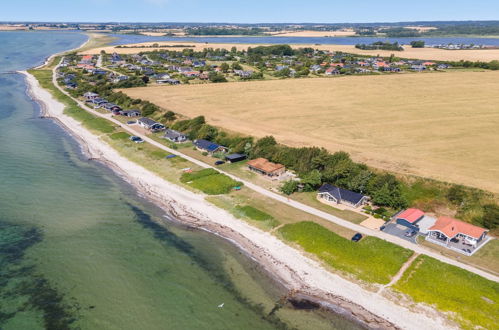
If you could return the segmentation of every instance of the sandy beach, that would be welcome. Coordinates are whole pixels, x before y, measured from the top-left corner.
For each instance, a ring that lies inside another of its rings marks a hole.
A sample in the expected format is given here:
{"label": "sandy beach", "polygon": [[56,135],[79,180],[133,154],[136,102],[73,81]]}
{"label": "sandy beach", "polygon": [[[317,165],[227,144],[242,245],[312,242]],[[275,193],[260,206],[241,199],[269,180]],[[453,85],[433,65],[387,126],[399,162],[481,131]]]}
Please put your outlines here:
{"label": "sandy beach", "polygon": [[296,249],[286,244],[270,234],[253,227],[205,201],[204,195],[191,192],[164,180],[155,174],[121,156],[118,152],[99,138],[88,131],[77,121],[63,113],[64,105],[54,99],[50,93],[41,87],[36,79],[23,70],[28,86],[28,92],[32,99],[40,104],[46,116],[53,118],[80,141],[84,144],[90,158],[103,162],[132,184],[143,194],[184,224],[212,232],[233,242],[265,268],[289,290],[297,296],[319,301],[324,305],[357,319],[367,327],[389,329],[451,329],[455,327],[431,307],[406,303],[402,306],[389,299],[385,295],[371,291],[328,271],[318,262],[309,258]]}

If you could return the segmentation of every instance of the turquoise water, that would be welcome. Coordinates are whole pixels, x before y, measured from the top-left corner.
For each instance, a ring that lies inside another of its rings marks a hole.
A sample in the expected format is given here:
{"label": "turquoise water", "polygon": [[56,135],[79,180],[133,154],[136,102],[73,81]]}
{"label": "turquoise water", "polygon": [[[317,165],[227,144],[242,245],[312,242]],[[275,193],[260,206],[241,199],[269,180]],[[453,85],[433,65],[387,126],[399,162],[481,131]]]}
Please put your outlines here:
{"label": "turquoise water", "polygon": [[[16,74],[0,73],[0,329],[246,329],[358,329],[356,325],[340,317],[320,311],[298,311],[286,306],[271,313],[284,292],[257,266],[227,242],[207,233],[188,230],[165,219],[163,212],[139,197],[135,191],[107,168],[84,158],[76,142],[51,120],[38,118],[39,108],[26,96],[23,76]],[[74,33],[52,33],[0,32],[0,72],[24,69],[40,63],[51,53],[76,47],[85,40],[84,36]],[[224,308],[216,307],[223,302]]]}

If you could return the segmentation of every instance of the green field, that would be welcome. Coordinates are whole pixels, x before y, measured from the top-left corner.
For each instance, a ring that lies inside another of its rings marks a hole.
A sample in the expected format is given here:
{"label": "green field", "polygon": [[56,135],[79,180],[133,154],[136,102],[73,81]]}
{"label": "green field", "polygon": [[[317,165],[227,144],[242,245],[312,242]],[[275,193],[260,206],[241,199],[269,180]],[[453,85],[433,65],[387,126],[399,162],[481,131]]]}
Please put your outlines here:
{"label": "green field", "polygon": [[426,256],[419,256],[395,285],[394,288],[410,296],[417,302],[421,302],[436,306],[439,310],[457,313],[456,319],[464,328],[471,329],[481,326],[486,329],[497,329],[499,322],[499,284],[454,266],[446,264]]}
{"label": "green field", "polygon": [[317,256],[327,264],[334,268],[356,276],[359,279],[364,281],[385,284],[389,283],[391,279],[400,269],[413,253],[412,251],[374,237],[367,237],[356,243],[342,237],[316,223],[306,221],[293,224],[288,224],[282,227],[279,231],[285,240],[296,243],[301,246],[304,250]]}
{"label": "green field", "polygon": [[205,169],[195,172],[182,174],[180,181],[186,183],[195,188],[209,195],[227,194],[236,187],[243,186],[241,182],[236,181],[225,175],[220,173],[213,169]]}

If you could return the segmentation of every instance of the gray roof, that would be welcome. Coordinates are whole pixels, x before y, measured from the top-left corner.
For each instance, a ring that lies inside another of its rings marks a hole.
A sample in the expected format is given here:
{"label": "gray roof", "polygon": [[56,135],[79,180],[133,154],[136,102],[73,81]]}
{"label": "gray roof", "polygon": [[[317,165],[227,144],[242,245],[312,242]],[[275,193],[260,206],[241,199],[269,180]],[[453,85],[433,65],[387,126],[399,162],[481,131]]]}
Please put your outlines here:
{"label": "gray roof", "polygon": [[319,192],[322,193],[328,193],[333,196],[333,197],[339,201],[343,200],[351,203],[355,205],[359,203],[365,196],[359,193],[353,192],[327,183],[320,187]]}
{"label": "gray roof", "polygon": [[177,131],[171,129],[167,129],[164,136],[165,138],[174,139],[178,138],[179,137],[186,137],[186,135]]}

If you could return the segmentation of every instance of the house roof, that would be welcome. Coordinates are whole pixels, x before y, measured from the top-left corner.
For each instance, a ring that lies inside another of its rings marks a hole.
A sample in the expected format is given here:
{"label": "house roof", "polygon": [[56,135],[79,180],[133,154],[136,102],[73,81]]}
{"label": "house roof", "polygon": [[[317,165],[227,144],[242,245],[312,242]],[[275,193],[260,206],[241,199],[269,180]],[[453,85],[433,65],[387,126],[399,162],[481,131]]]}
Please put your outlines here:
{"label": "house roof", "polygon": [[151,126],[159,123],[157,123],[157,122],[149,118],[143,117],[138,120],[138,121],[143,123],[149,126]]}
{"label": "house roof", "polygon": [[284,165],[276,163],[271,162],[268,160],[264,158],[256,158],[258,159],[254,159],[247,162],[247,165],[265,172],[267,173],[271,173],[280,169],[284,168]]}
{"label": "house roof", "polygon": [[164,136],[168,138],[174,139],[180,137],[185,137],[186,135],[179,132],[171,129],[167,129]]}
{"label": "house roof", "polygon": [[195,140],[194,143],[198,148],[212,152],[216,150],[221,146],[219,145],[203,139],[198,139],[200,140]]}
{"label": "house roof", "polygon": [[449,217],[442,217],[444,216],[438,218],[434,225],[427,230],[432,231],[438,231],[450,238],[454,237],[458,234],[462,234],[478,239],[486,230],[486,229]]}
{"label": "house roof", "polygon": [[356,204],[360,202],[365,196],[359,193],[354,192],[329,184],[326,183],[319,188],[319,192],[322,193],[328,193],[338,200],[344,200],[353,204]]}
{"label": "house roof", "polygon": [[246,155],[242,154],[234,153],[236,154],[231,154],[224,157],[228,160],[233,160],[242,159],[246,158]]}
{"label": "house roof", "polygon": [[418,209],[414,208],[409,208],[402,212],[397,216],[397,219],[403,219],[409,222],[409,223],[413,223],[420,219],[424,216],[424,212]]}

